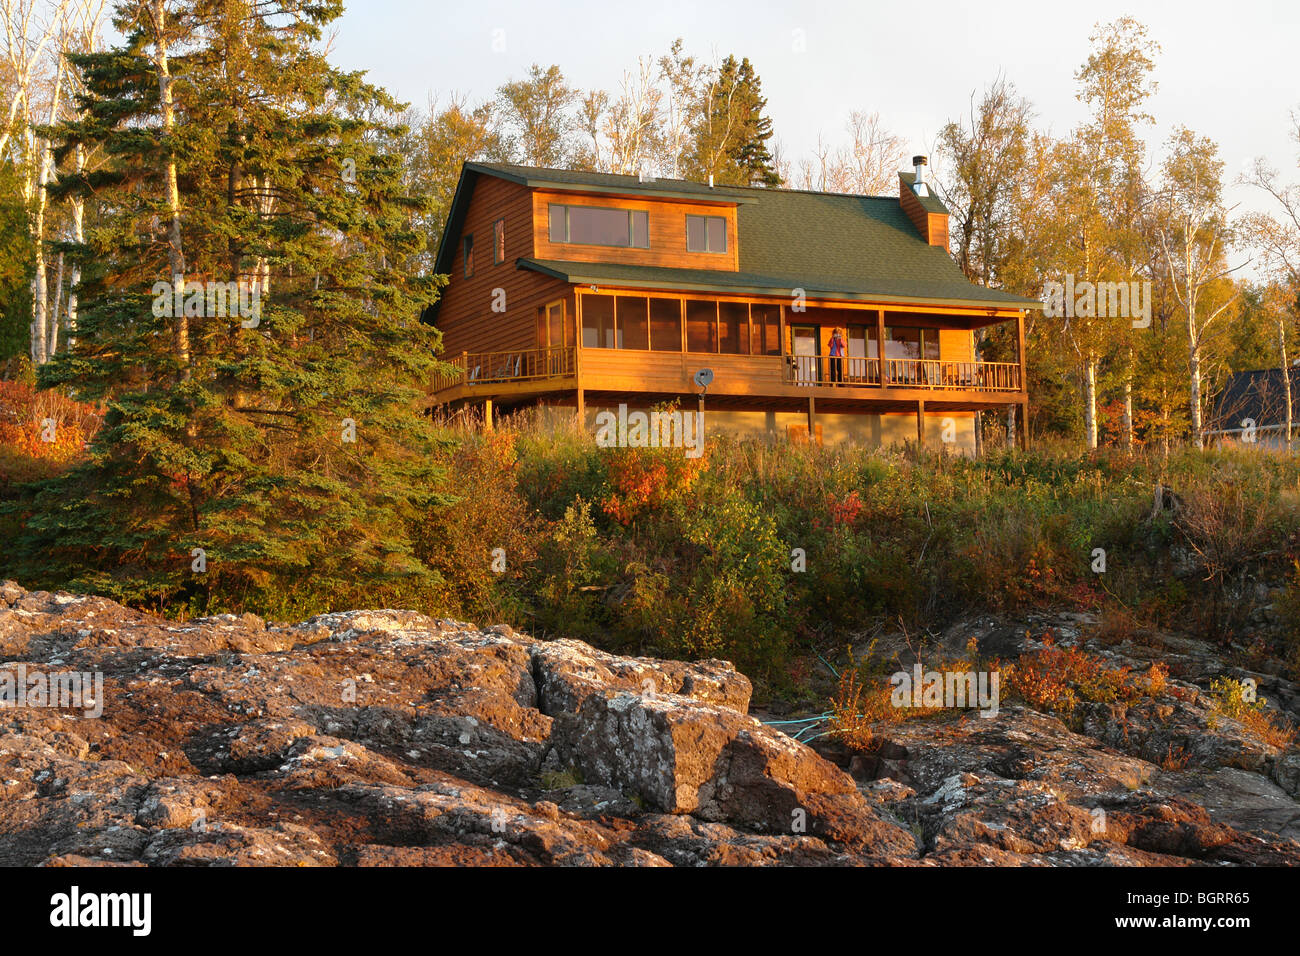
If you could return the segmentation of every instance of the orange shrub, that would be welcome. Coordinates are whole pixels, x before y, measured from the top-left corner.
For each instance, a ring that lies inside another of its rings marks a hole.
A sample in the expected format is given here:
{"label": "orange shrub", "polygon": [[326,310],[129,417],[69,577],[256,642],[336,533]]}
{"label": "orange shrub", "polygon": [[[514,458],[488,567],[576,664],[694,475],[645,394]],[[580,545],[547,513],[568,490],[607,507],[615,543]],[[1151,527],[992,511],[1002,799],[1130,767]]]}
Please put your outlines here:
{"label": "orange shrub", "polygon": [[830,702],[829,715],[830,733],[836,735],[849,747],[856,750],[865,751],[869,749],[874,737],[873,725],[880,723],[896,723],[903,717],[898,709],[891,706],[889,687],[868,687],[860,678],[855,668],[850,668],[841,675],[838,690]]}
{"label": "orange shrub", "polygon": [[1129,667],[1113,668],[1103,659],[1080,648],[1059,648],[1050,636],[1045,637],[1043,649],[1022,656],[1018,661],[1006,667],[1004,677],[1009,693],[1021,699],[1033,709],[1070,717],[1079,701],[1102,702],[1132,701],[1143,697],[1156,697],[1164,691],[1168,673],[1164,665],[1154,665],[1142,674],[1134,674]]}
{"label": "orange shrub", "polygon": [[38,391],[24,382],[0,382],[0,484],[28,481],[50,476],[74,462],[84,455],[88,443],[97,430],[102,419],[102,409],[89,404],[77,402],[54,390]]}
{"label": "orange shrub", "polygon": [[663,450],[630,448],[613,451],[608,468],[608,481],[614,491],[600,501],[601,511],[622,525],[628,526],[640,516],[689,491],[703,469],[702,459],[690,459],[676,449]]}

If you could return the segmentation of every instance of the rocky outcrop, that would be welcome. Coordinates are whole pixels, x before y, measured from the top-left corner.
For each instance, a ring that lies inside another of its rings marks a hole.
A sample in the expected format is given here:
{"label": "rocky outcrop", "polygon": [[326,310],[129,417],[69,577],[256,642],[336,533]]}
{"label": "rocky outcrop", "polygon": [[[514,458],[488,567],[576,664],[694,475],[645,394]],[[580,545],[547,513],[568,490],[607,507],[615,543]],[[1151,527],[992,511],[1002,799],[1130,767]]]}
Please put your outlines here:
{"label": "rocky outcrop", "polygon": [[[749,715],[751,683],[724,661],[688,663],[612,656],[575,641],[541,642],[503,627],[484,628],[404,611],[333,612],[290,627],[232,615],[173,624],[99,598],[37,592],[0,584],[0,672],[100,674],[93,708],[33,700],[0,709],[0,865],[646,865],[1147,865],[1296,862],[1296,754],[1234,748],[1231,727],[1184,769],[1171,771],[1154,760],[1170,732],[1185,735],[1203,714],[1191,700],[1177,720],[1162,712],[1096,713],[1073,731],[1057,718],[1006,705],[996,718],[910,721],[892,728],[870,754],[850,754],[819,742],[822,754]],[[1011,631],[988,639],[1014,651]]]}
{"label": "rocky outcrop", "polygon": [[269,626],[253,616],[209,618],[177,625],[97,598],[26,591],[8,582],[0,590],[0,658],[10,671],[102,673],[102,714],[96,717],[72,707],[23,706],[0,709],[0,864],[282,865],[489,864],[641,865],[882,862],[916,856],[913,834],[880,814],[847,774],[807,747],[747,716],[751,683],[725,661],[686,663],[616,657],[574,641],[542,643],[503,627],[484,629],[398,610],[325,614],[293,626]]}
{"label": "rocky outcrop", "polygon": [[[993,718],[972,711],[880,725],[867,754],[854,754],[827,737],[814,742],[818,749],[854,776],[866,793],[917,834],[925,864],[1162,865],[1242,863],[1285,865],[1300,864],[1300,749],[1266,743],[1239,722],[1217,712],[1206,689],[1215,677],[1255,680],[1279,726],[1297,723],[1295,686],[1278,676],[1246,671],[1227,662],[1224,649],[1176,635],[1149,634],[1136,641],[1102,640],[1096,619],[1074,613],[1040,616],[1014,626],[995,619],[957,623],[939,642],[940,654],[974,650],[981,656],[1006,661],[1043,648],[1043,636],[1137,674],[1157,660],[1178,674],[1163,691],[1131,702],[1078,703],[1070,722],[1006,701]],[[910,642],[877,641],[901,668],[912,662]]]}

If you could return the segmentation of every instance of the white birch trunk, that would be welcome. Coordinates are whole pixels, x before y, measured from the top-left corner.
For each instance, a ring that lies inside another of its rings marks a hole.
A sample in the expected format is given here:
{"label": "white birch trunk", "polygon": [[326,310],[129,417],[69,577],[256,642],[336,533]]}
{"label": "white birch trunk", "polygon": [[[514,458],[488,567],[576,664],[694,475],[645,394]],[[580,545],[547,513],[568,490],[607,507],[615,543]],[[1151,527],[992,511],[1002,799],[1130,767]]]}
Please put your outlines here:
{"label": "white birch trunk", "polygon": [[[166,24],[166,0],[152,0],[151,14],[154,31],[154,65],[157,72],[164,143],[170,148],[173,143],[175,116],[172,79],[167,51]],[[180,202],[175,159],[168,157],[164,170],[166,199],[170,221],[168,252],[171,281],[183,290],[185,278],[185,264],[182,242]],[[190,378],[189,322],[183,313],[173,318],[173,348],[180,370],[180,377],[184,382]]]}
{"label": "white birch trunk", "polygon": [[1097,359],[1090,355],[1085,362],[1085,424],[1087,447],[1091,450],[1096,450],[1098,446],[1097,397]]}

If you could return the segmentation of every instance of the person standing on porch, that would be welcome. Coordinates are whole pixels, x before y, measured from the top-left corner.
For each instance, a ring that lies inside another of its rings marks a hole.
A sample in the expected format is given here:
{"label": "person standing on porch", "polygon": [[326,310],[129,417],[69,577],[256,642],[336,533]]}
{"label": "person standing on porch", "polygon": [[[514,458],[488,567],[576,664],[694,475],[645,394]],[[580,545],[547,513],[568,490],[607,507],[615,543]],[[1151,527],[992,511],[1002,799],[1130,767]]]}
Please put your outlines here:
{"label": "person standing on porch", "polygon": [[845,342],[841,329],[835,328],[832,334],[829,345],[830,367],[830,383],[843,383],[843,367],[845,351]]}

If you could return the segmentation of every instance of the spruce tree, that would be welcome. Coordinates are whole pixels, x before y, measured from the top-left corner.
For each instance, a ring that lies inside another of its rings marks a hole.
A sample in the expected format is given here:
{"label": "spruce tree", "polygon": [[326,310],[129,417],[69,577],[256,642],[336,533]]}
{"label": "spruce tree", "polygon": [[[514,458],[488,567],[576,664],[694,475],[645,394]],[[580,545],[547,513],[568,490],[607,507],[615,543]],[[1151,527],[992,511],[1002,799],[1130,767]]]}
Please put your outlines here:
{"label": "spruce tree", "polygon": [[781,180],[774,167],[767,143],[773,134],[770,118],[764,115],[766,100],[761,94],[761,82],[747,57],[739,62],[734,56],[727,56],[703,91],[692,131],[693,140],[685,164],[687,175],[703,182],[712,176],[715,184],[780,186]]}
{"label": "spruce tree", "polygon": [[126,40],[113,51],[71,58],[86,84],[80,119],[58,130],[63,149],[98,145],[111,160],[93,174],[59,179],[55,192],[82,194],[101,207],[97,225],[77,253],[83,265],[82,310],[73,347],[42,370],[42,383],[107,403],[108,413],[85,465],[34,490],[26,532],[14,545],[13,568],[34,583],[63,572],[64,584],[130,599],[220,607],[284,608],[289,601],[318,607],[346,603],[362,588],[399,600],[437,582],[412,550],[410,528],[443,500],[430,456],[434,435],[419,409],[421,388],[434,370],[437,334],[417,318],[437,296],[438,277],[412,277],[400,268],[420,251],[423,240],[411,227],[428,205],[405,194],[395,118],[401,107],[358,74],[339,71],[321,54],[322,28],[342,14],[342,0],[140,0],[116,6],[115,27]]}
{"label": "spruce tree", "polygon": [[742,106],[744,119],[740,140],[733,154],[733,159],[747,185],[781,186],[781,178],[774,168],[773,159],[767,145],[773,134],[771,119],[765,115],[767,102],[761,93],[761,83],[748,58],[743,58],[736,75],[736,83],[740,94],[738,98]]}

